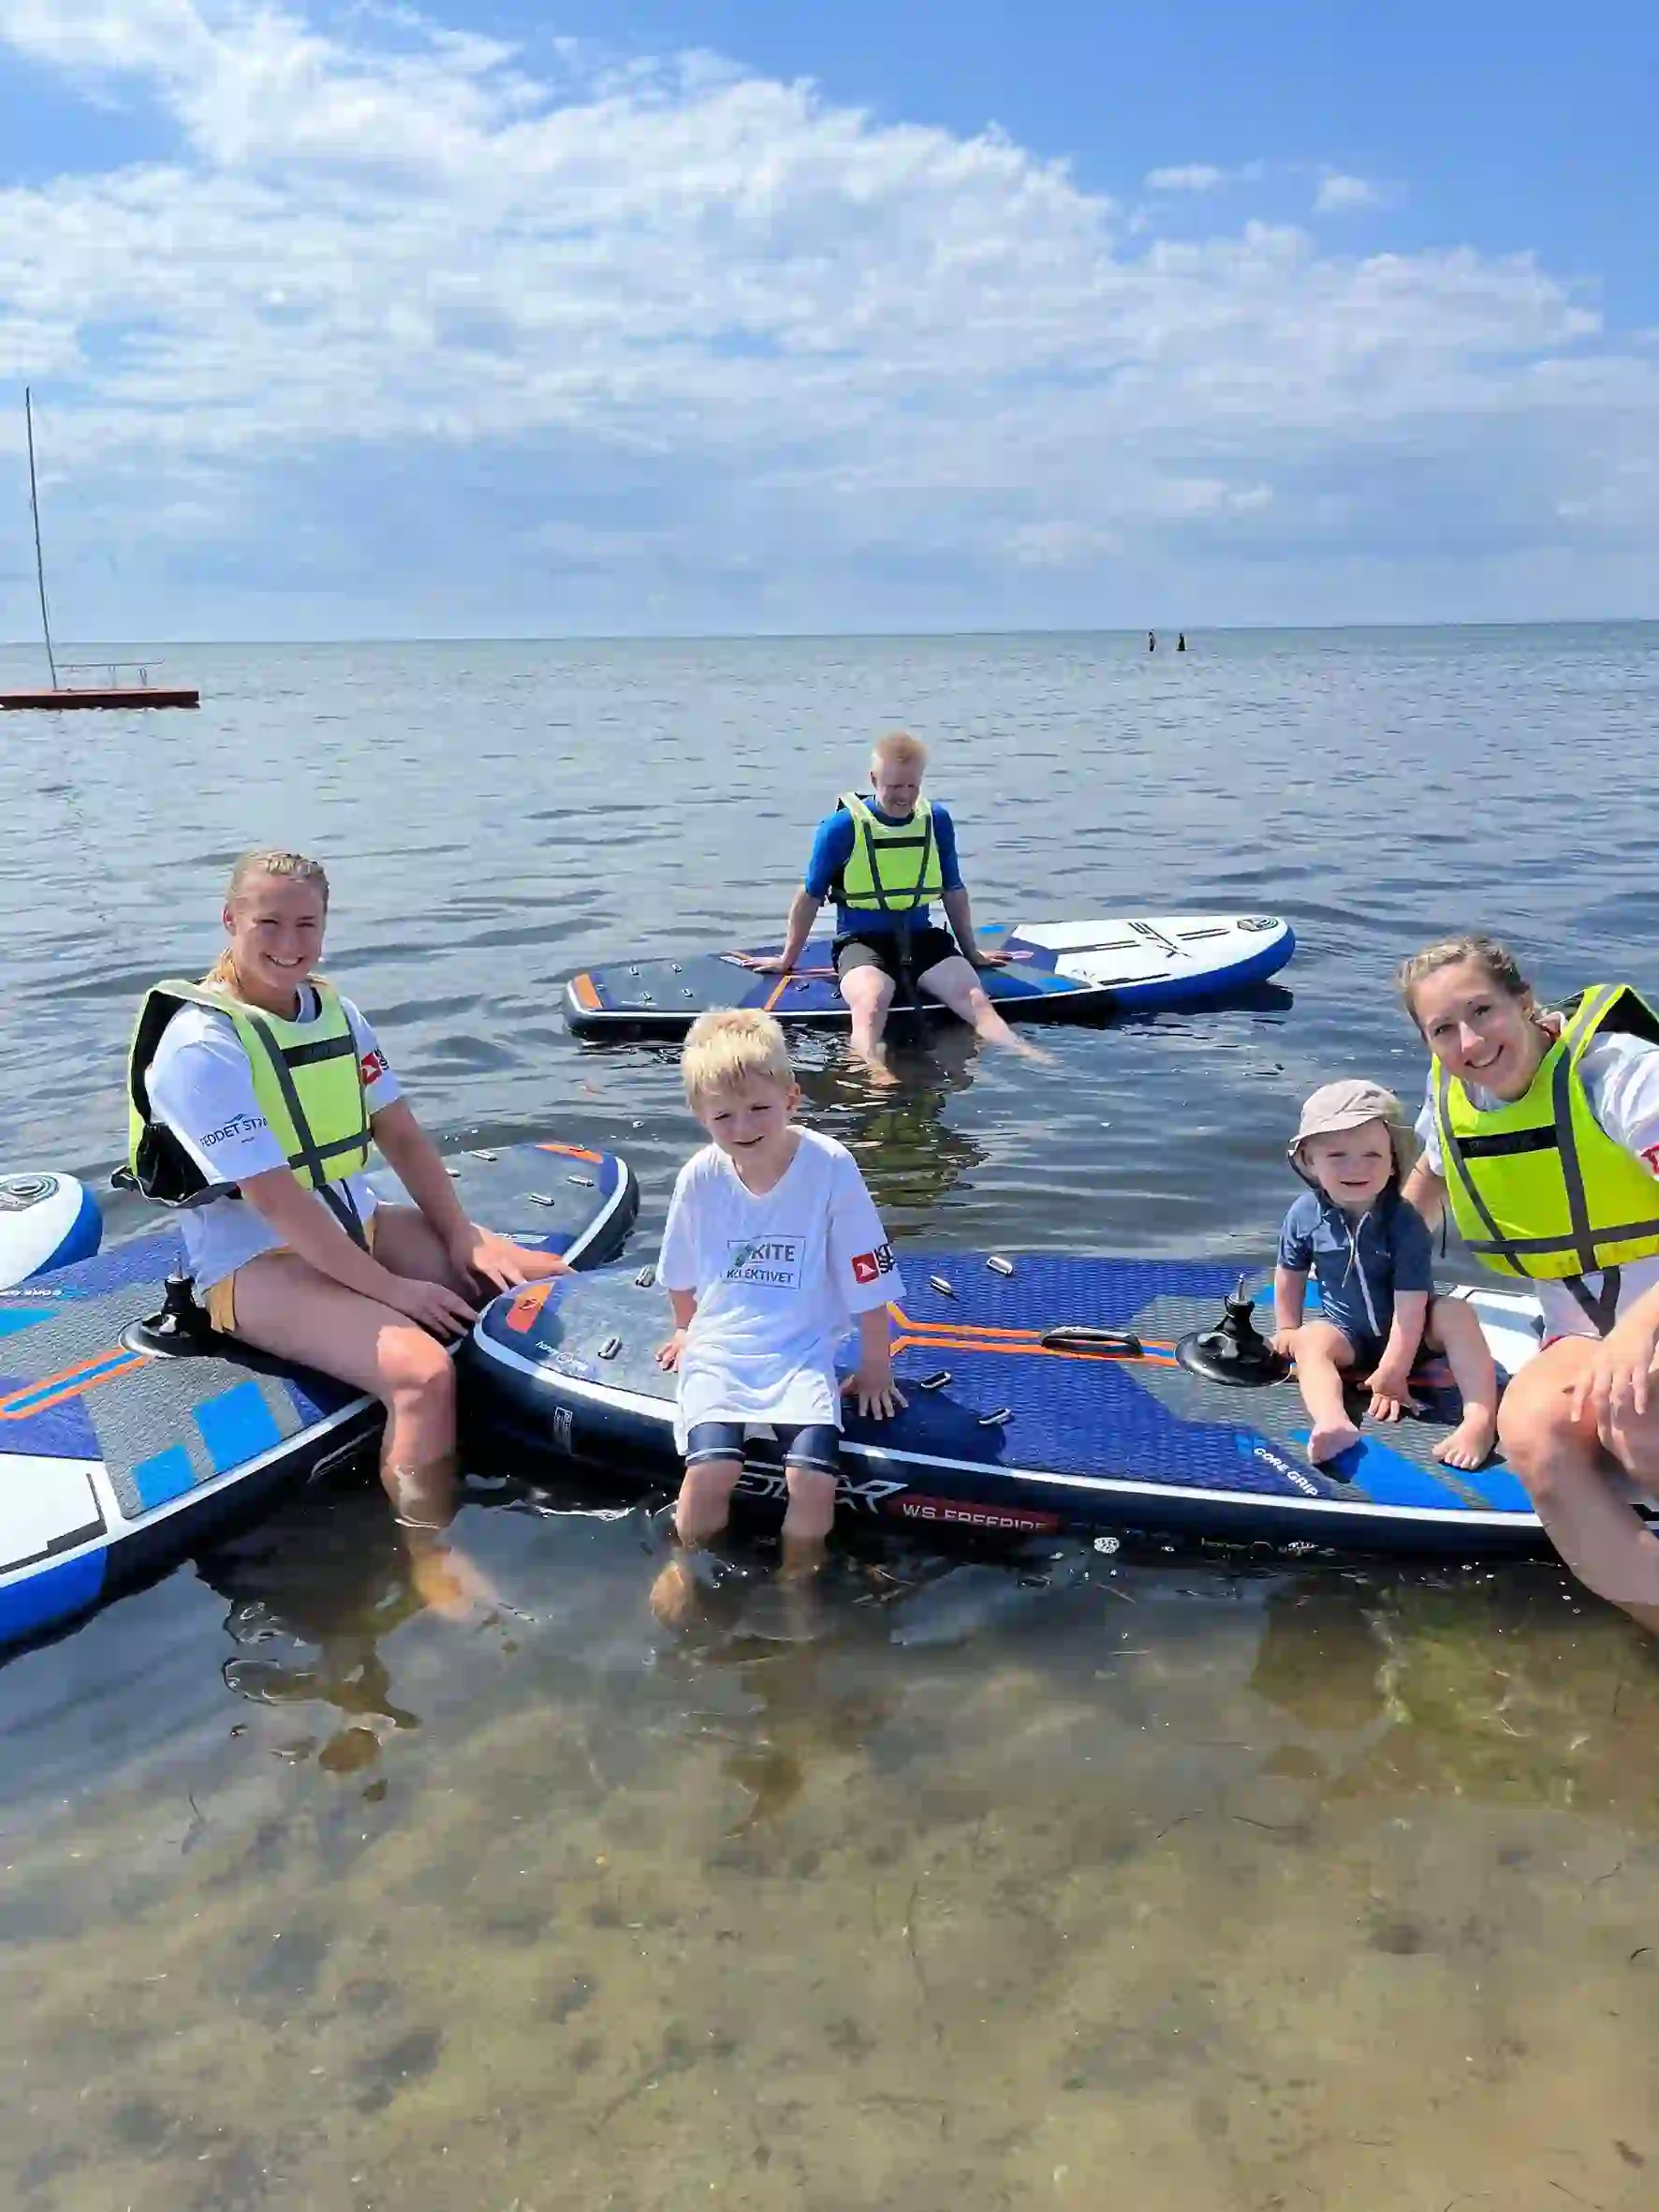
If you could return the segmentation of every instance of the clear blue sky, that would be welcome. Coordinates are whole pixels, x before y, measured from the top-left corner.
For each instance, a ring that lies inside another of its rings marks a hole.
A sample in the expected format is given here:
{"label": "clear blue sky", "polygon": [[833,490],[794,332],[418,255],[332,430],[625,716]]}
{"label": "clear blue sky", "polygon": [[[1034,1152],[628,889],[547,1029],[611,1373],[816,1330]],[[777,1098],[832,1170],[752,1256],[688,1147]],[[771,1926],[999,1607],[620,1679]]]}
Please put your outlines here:
{"label": "clear blue sky", "polygon": [[[423,10],[308,0],[0,0],[0,391],[37,387],[59,620],[81,635],[450,633],[1659,615],[1659,10],[1331,0],[1130,0],[1117,6],[980,0],[436,0]],[[16,407],[0,419],[0,634],[30,629]]]}

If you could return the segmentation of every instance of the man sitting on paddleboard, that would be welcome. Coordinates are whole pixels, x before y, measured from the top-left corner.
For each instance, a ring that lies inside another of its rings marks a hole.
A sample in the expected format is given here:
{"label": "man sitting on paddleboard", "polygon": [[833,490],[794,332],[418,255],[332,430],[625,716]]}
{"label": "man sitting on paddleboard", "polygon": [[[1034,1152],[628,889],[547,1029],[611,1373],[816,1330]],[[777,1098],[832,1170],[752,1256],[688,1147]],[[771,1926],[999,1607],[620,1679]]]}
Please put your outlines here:
{"label": "man sitting on paddleboard", "polygon": [[[900,993],[908,1003],[919,990],[943,1002],[984,1040],[1040,1059],[1048,1056],[1014,1034],[992,1006],[976,969],[1005,964],[1010,955],[977,947],[970,904],[958,866],[954,827],[947,808],[921,796],[927,747],[906,732],[892,732],[876,741],[870,767],[873,804],[850,790],[818,827],[805,878],[789,909],[785,947],[777,956],[749,956],[745,965],[763,972],[787,972],[798,965],[824,900],[834,899],[838,917],[832,955],[841,993],[852,1014],[852,1049],[877,1083],[893,1084],[882,1040],[888,1012]],[[930,904],[939,898],[950,931],[932,924]]]}

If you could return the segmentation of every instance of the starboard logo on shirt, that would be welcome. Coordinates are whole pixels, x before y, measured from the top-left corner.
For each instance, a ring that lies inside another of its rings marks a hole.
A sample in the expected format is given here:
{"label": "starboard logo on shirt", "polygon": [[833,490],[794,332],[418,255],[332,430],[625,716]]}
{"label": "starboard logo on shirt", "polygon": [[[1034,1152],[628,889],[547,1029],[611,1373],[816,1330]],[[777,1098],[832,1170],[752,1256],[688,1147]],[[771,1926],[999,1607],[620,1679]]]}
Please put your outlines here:
{"label": "starboard logo on shirt", "polygon": [[854,1256],[851,1264],[855,1281],[861,1286],[867,1286],[875,1282],[883,1276],[892,1272],[894,1261],[890,1245],[884,1243],[870,1252]]}
{"label": "starboard logo on shirt", "polygon": [[383,1053],[377,1050],[365,1054],[360,1063],[360,1078],[364,1087],[371,1087],[389,1072],[389,1064]]}
{"label": "starboard logo on shirt", "polygon": [[766,1285],[778,1288],[799,1289],[805,1239],[796,1235],[750,1240],[727,1240],[728,1259],[723,1275],[726,1281]]}

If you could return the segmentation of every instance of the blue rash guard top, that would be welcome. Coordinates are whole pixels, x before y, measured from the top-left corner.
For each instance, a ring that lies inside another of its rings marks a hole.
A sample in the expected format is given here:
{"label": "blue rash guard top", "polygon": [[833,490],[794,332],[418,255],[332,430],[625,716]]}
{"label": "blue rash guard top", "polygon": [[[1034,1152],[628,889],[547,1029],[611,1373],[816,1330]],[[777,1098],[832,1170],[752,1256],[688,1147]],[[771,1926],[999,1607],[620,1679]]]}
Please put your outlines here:
{"label": "blue rash guard top", "polygon": [[1432,1237],[1420,1215],[1393,1189],[1385,1192],[1356,1222],[1317,1190],[1310,1189],[1296,1200],[1284,1220],[1278,1257],[1280,1266],[1299,1275],[1312,1271],[1319,1287],[1322,1317],[1344,1333],[1362,1361],[1379,1356],[1392,1326],[1396,1292],[1432,1292]]}

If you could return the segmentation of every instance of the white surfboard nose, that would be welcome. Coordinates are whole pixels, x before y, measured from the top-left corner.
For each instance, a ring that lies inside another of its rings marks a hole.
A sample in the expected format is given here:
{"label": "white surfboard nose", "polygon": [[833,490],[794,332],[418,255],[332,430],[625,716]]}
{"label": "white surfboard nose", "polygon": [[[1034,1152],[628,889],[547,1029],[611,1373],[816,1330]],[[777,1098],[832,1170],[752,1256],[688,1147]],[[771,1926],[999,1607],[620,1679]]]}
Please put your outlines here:
{"label": "white surfboard nose", "polygon": [[0,1289],[7,1288],[48,1269],[92,1256],[98,1249],[102,1220],[91,1193],[72,1176],[49,1172],[16,1172],[0,1176]]}
{"label": "white surfboard nose", "polygon": [[6,1477],[9,1496],[7,1512],[0,1522],[0,1585],[13,1573],[103,1536],[107,1526],[95,1485],[95,1467],[88,1462],[20,1455],[7,1459]]}

